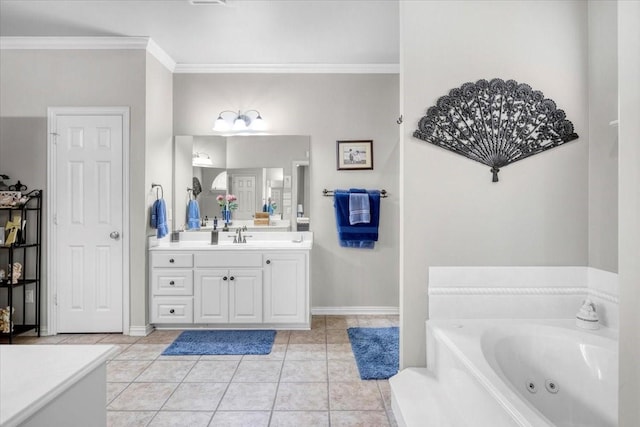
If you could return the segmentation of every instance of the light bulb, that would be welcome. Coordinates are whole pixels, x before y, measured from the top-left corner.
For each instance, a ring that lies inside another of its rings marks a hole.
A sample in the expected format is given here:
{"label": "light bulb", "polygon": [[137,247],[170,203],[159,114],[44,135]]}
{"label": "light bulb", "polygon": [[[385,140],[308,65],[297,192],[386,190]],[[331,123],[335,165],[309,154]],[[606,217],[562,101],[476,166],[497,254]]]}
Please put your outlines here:
{"label": "light bulb", "polygon": [[258,116],[252,122],[250,126],[252,130],[261,131],[268,129],[266,123],[259,113]]}
{"label": "light bulb", "polygon": [[238,116],[235,120],[232,127],[232,130],[236,131],[240,131],[248,129],[247,128],[246,122],[244,120],[241,115],[238,115]]}
{"label": "light bulb", "polygon": [[220,114],[214,124],[213,130],[216,131],[228,131],[230,128],[229,123],[225,120],[223,119],[221,115]]}

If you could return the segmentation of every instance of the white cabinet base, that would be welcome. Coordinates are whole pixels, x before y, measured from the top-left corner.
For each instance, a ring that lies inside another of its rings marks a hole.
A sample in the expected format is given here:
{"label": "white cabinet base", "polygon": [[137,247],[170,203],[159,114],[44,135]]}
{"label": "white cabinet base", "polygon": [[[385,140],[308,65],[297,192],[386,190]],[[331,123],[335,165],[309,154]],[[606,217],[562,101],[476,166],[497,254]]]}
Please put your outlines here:
{"label": "white cabinet base", "polygon": [[151,321],[157,329],[203,328],[208,329],[289,329],[309,330],[311,326],[310,305],[309,250],[222,250],[218,248],[210,250],[177,249],[167,250],[150,248],[150,283],[148,288],[150,293]]}

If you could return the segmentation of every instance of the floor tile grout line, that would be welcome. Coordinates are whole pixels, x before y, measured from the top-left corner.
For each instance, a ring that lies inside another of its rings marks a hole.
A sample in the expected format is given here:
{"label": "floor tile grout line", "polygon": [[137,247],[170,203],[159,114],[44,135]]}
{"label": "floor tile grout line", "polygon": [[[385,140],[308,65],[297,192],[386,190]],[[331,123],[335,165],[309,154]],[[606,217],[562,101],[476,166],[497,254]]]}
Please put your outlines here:
{"label": "floor tile grout line", "polygon": [[278,392],[280,388],[280,383],[282,378],[282,374],[284,369],[284,363],[286,359],[286,355],[288,351],[289,344],[287,344],[287,348],[285,349],[285,353],[281,362],[280,372],[278,378],[278,380],[276,384],[276,388],[274,396],[273,401],[269,415],[269,419],[267,425],[268,426],[270,426],[272,421],[273,416],[273,412],[274,412],[278,394]]}

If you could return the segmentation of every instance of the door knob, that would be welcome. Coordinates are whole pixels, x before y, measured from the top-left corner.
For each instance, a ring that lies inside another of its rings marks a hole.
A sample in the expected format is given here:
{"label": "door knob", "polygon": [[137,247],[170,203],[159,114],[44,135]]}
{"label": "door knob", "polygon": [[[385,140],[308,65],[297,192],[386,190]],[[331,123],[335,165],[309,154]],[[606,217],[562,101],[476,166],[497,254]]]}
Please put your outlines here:
{"label": "door knob", "polygon": [[120,233],[118,231],[115,231],[111,232],[110,235],[109,235],[111,239],[118,240],[120,237]]}
{"label": "door knob", "polygon": [[266,264],[270,264],[271,262],[272,261],[268,260],[267,259]]}

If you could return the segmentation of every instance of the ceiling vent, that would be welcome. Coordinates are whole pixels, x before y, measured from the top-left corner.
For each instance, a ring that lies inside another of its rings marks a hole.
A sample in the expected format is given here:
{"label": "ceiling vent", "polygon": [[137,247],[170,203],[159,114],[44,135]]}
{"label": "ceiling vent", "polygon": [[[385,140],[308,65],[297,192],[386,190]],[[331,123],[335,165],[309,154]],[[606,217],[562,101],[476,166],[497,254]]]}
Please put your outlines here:
{"label": "ceiling vent", "polygon": [[226,0],[189,0],[189,3],[193,5],[226,5]]}

